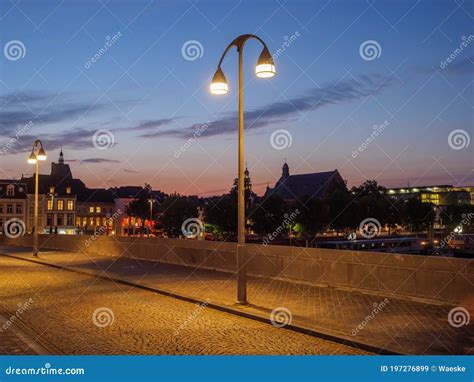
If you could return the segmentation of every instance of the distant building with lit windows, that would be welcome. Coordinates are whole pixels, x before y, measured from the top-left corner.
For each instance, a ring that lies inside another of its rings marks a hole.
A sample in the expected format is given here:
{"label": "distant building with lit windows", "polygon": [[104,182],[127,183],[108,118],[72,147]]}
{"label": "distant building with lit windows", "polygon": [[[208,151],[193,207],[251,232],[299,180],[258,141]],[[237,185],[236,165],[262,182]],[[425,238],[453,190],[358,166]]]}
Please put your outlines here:
{"label": "distant building with lit windows", "polygon": [[408,200],[414,198],[418,199],[425,203],[431,203],[437,206],[459,205],[474,204],[474,187],[455,187],[451,185],[435,185],[431,186],[408,187],[398,188],[391,188],[386,191],[387,195],[396,200]]}
{"label": "distant building with lit windows", "polygon": [[[69,165],[64,163],[64,156],[62,150],[60,152],[58,163],[52,162],[50,175],[39,174],[39,196],[40,200],[39,207],[40,220],[39,229],[39,233],[60,234],[75,234],[76,228],[75,224],[76,212],[77,195],[81,194],[86,191],[86,186],[81,180],[73,178]],[[34,214],[34,204],[35,178],[34,175],[30,177],[22,177],[21,181],[27,185],[28,195],[28,200],[29,220]]]}
{"label": "distant building with lit windows", "polygon": [[13,180],[0,180],[0,233],[4,233],[5,223],[12,219],[19,219],[25,223],[25,230],[31,227],[27,227],[27,200],[28,202],[26,184]]}

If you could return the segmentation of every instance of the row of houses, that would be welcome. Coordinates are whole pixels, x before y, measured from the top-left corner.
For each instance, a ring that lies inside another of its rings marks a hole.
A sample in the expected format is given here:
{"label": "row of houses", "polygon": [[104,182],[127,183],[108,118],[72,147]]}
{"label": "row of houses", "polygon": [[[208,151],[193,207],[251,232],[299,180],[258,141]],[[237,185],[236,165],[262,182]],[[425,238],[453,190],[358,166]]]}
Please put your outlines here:
{"label": "row of houses", "polygon": [[[105,189],[101,188],[89,188],[79,179],[73,177],[70,167],[64,160],[62,149],[57,163],[51,163],[50,175],[39,174],[39,221],[38,228],[40,233],[77,234],[95,232],[100,226],[102,232],[109,235],[124,235],[130,233],[134,228],[142,225],[141,221],[127,215],[127,207],[143,190],[143,186],[128,186]],[[345,182],[337,170],[305,174],[290,175],[289,165],[285,162],[282,168],[282,174],[273,188],[267,187],[264,197],[276,195],[288,202],[307,196],[321,198],[336,190],[347,190]],[[18,180],[0,180],[0,232],[4,231],[4,224],[11,219],[20,219],[28,233],[33,229],[35,176],[28,177],[23,176]],[[474,187],[454,187],[450,185],[440,185],[436,186],[396,188],[386,190],[388,197],[405,200],[414,197],[438,206],[466,204],[474,204]],[[245,169],[245,179],[246,203],[253,203],[260,198],[252,192],[249,170]],[[149,191],[158,207],[166,195],[159,191]],[[213,198],[201,198],[195,197],[197,205],[202,213],[202,207]]]}
{"label": "row of houses", "polygon": [[[58,162],[51,163],[51,171],[49,175],[39,173],[39,188],[38,229],[40,233],[71,234],[94,232],[98,227],[105,227],[108,235],[123,235],[131,228],[142,223],[126,214],[128,205],[143,188],[139,186],[128,186],[105,189],[101,188],[88,188],[80,179],[74,178],[69,165],[64,162],[64,156],[61,149]],[[5,224],[13,219],[19,219],[24,225],[26,232],[31,232],[34,225],[34,208],[35,176],[27,177],[23,176],[18,180],[0,179],[0,232],[4,231]],[[152,195],[159,204],[164,196],[160,191],[152,191]]]}

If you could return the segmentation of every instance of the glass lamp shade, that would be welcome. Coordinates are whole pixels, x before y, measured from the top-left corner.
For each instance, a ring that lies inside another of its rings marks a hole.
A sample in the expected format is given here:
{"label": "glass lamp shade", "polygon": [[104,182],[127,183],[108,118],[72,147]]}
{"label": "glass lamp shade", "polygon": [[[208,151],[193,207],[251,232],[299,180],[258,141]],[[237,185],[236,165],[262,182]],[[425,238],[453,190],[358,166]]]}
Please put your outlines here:
{"label": "glass lamp shade", "polygon": [[46,154],[43,148],[41,146],[41,148],[37,156],[37,159],[41,161],[43,161],[47,159]]}
{"label": "glass lamp shade", "polygon": [[37,160],[36,157],[36,156],[33,151],[28,158],[28,163],[31,164],[35,164]]}
{"label": "glass lamp shade", "polygon": [[223,94],[227,94],[228,92],[228,85],[225,76],[220,67],[219,67],[215,73],[213,77],[212,82],[210,86],[210,90],[212,94],[220,95]]}
{"label": "glass lamp shade", "polygon": [[257,77],[263,78],[267,78],[275,76],[276,70],[273,59],[266,47],[265,46],[261,53],[255,69],[255,73]]}

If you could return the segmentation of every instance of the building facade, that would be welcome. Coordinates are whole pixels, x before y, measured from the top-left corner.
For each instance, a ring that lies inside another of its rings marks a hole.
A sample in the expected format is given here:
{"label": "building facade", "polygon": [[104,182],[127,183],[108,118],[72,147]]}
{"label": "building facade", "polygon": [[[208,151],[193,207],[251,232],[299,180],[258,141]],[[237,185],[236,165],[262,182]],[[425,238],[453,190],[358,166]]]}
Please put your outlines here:
{"label": "building facade", "polygon": [[28,212],[28,196],[26,186],[26,184],[13,180],[0,180],[0,233],[5,234],[21,234],[21,230],[25,233],[31,230],[32,225],[29,225]]}
{"label": "building facade", "polygon": [[289,165],[285,162],[282,168],[282,174],[280,178],[276,183],[274,188],[267,188],[264,198],[274,194],[275,195],[280,197],[286,201],[291,202],[304,197],[321,199],[330,193],[338,189],[340,190],[347,191],[347,188],[345,182],[337,170],[315,173],[290,175]]}
{"label": "building facade", "polygon": [[397,201],[405,201],[414,198],[418,199],[425,203],[430,203],[437,206],[462,205],[474,204],[474,187],[455,187],[451,185],[434,185],[432,186],[428,186],[393,188],[387,189],[386,194]]}

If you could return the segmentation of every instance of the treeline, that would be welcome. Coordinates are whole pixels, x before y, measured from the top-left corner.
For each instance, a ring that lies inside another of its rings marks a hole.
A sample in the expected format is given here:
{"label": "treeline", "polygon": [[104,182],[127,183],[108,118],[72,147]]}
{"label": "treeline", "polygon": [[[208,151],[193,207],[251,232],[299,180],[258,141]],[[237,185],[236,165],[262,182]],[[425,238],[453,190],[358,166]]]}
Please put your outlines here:
{"label": "treeline", "polygon": [[[372,180],[368,180],[358,187],[354,187],[348,191],[337,190],[320,199],[307,197],[288,203],[276,195],[261,198],[253,203],[246,203],[246,229],[262,236],[276,233],[279,238],[287,237],[290,230],[298,237],[310,239],[319,233],[330,230],[342,234],[357,231],[362,221],[367,218],[376,219],[380,226],[391,232],[397,227],[402,227],[413,232],[422,232],[432,228],[436,217],[435,206],[429,203],[423,203],[417,198],[397,201],[388,195],[385,189]],[[212,233],[215,238],[228,241],[237,239],[237,193],[234,189],[229,194],[207,199],[204,205],[196,199],[175,194],[166,198],[160,206],[153,211],[153,216],[156,221],[156,226],[165,231],[169,237],[178,237],[182,235],[182,225],[185,220],[191,218],[198,218],[199,214],[198,208],[204,208],[203,212],[206,232]],[[474,212],[473,205],[461,205],[459,206],[449,206],[438,211],[444,226],[451,230],[457,227],[466,215]],[[147,219],[150,212],[146,194],[130,205],[127,213],[132,216],[137,216]]]}

